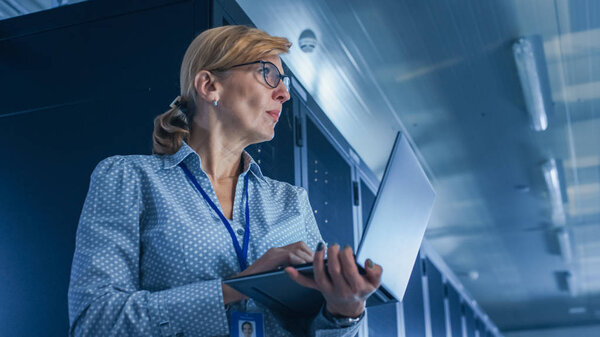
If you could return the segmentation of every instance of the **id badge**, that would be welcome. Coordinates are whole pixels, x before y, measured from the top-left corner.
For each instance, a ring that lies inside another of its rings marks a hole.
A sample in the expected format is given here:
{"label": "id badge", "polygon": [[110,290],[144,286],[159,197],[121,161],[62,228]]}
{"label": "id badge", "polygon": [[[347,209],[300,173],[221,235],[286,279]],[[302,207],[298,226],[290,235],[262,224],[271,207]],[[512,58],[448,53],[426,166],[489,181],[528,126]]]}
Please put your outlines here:
{"label": "id badge", "polygon": [[264,337],[264,330],[263,313],[250,313],[244,312],[232,311],[230,316],[231,320],[231,337]]}

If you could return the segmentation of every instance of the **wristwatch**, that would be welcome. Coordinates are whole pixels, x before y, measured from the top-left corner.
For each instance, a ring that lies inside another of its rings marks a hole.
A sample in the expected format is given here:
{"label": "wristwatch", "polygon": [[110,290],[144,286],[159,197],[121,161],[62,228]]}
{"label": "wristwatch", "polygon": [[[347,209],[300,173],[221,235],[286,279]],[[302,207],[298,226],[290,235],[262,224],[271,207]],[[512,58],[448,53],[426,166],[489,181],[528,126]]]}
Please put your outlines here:
{"label": "wristwatch", "polygon": [[366,310],[363,311],[361,315],[355,318],[345,317],[341,317],[335,316],[328,312],[328,311],[324,305],[323,310],[323,316],[329,321],[339,327],[349,327],[355,324],[361,320],[364,316]]}

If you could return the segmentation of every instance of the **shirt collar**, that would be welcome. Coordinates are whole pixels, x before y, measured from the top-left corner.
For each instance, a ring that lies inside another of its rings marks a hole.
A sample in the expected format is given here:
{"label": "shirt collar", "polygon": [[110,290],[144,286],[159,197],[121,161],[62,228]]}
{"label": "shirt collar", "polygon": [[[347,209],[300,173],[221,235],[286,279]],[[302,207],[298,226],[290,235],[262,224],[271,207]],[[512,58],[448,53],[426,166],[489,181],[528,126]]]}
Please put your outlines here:
{"label": "shirt collar", "polygon": [[[191,155],[196,156],[199,164],[201,163],[201,159],[199,155],[184,141],[182,141],[182,145],[179,150],[175,153],[171,155],[164,155],[163,160],[163,169],[170,169],[176,166],[181,162]],[[250,170],[255,176],[264,182],[266,181],[259,166],[247,151],[243,151],[242,155],[243,163],[243,170],[242,174],[246,173]]]}

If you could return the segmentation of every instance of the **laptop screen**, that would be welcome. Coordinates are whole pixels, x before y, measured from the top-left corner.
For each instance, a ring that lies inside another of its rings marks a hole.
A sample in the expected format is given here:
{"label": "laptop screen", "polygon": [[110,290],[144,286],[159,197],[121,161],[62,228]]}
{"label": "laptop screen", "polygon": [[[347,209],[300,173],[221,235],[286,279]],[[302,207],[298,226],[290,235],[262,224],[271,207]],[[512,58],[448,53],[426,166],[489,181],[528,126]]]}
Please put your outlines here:
{"label": "laptop screen", "polygon": [[364,267],[365,260],[369,258],[383,267],[382,284],[397,300],[402,301],[429,219],[435,196],[435,193],[415,154],[412,150],[405,136],[399,132],[391,154],[365,231],[357,253],[357,262]]}

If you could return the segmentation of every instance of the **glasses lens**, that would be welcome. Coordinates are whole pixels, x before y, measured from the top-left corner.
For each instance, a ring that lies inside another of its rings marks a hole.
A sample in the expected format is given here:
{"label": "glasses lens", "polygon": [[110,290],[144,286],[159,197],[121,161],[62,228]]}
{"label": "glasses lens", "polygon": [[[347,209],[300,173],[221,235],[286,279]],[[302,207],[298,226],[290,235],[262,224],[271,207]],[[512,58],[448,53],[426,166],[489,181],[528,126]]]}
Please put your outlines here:
{"label": "glasses lens", "polygon": [[283,79],[284,86],[285,86],[287,91],[289,92],[290,86],[290,78],[287,76],[286,75]]}
{"label": "glasses lens", "polygon": [[275,65],[271,63],[264,63],[264,74],[267,84],[273,88],[277,87],[279,83],[280,79],[280,75],[279,71]]}

